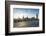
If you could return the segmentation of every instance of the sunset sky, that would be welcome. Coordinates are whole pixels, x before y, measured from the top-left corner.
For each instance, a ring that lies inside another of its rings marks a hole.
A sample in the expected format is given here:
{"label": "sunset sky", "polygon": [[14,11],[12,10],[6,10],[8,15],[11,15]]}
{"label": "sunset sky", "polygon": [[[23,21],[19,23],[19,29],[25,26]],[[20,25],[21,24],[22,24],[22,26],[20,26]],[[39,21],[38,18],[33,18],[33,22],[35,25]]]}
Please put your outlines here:
{"label": "sunset sky", "polygon": [[17,19],[20,18],[22,19],[24,15],[24,17],[25,19],[28,15],[28,18],[35,17],[36,17],[36,14],[39,14],[39,9],[35,9],[29,8],[14,8],[13,11],[13,18]]}

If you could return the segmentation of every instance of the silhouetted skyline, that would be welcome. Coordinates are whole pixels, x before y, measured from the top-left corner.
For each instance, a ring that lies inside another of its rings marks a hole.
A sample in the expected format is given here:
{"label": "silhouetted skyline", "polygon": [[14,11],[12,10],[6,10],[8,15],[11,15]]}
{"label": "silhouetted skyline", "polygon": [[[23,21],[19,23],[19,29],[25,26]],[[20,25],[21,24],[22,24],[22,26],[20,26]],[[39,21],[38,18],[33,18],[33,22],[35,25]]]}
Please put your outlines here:
{"label": "silhouetted skyline", "polygon": [[29,8],[14,8],[13,11],[13,18],[17,19],[15,18],[21,18],[22,19],[24,15],[24,17],[25,19],[28,15],[28,18],[35,17],[36,17],[36,14],[39,14],[39,9],[35,9]]}

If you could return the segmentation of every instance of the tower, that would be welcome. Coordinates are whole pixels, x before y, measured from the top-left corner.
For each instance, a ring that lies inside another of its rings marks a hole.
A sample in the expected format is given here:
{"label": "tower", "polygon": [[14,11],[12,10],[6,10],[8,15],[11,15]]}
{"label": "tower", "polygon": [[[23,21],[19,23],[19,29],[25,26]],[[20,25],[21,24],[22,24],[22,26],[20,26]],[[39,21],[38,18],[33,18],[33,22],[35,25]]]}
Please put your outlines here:
{"label": "tower", "polygon": [[28,15],[27,18],[28,20]]}
{"label": "tower", "polygon": [[36,14],[36,19],[38,19],[38,14]]}
{"label": "tower", "polygon": [[24,20],[24,15],[23,18]]}

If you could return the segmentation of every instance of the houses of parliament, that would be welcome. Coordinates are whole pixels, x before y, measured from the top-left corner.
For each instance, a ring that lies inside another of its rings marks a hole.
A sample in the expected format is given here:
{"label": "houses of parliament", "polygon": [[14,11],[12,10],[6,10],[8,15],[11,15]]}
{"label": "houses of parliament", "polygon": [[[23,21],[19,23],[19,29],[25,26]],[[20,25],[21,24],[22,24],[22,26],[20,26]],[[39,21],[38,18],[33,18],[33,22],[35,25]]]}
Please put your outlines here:
{"label": "houses of parliament", "polygon": [[23,15],[23,19],[19,19],[21,18],[17,19],[14,19],[14,22],[18,22],[25,21],[31,21],[40,20],[38,18],[38,14],[36,14],[36,19],[35,17],[29,18],[28,19],[28,15],[25,19]]}

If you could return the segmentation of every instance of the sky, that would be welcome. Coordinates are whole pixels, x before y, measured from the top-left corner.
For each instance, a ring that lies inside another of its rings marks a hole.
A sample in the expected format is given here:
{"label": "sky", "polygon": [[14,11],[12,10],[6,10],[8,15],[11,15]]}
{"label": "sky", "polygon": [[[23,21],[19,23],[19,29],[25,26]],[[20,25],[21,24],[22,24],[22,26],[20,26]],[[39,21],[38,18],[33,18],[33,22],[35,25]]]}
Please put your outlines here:
{"label": "sky", "polygon": [[32,8],[34,9],[30,8],[14,8],[13,11],[13,17],[16,19],[21,18],[22,19],[24,15],[24,17],[25,19],[28,15],[28,18],[36,17],[36,14],[39,14],[39,9]]}

